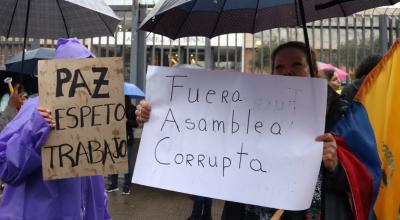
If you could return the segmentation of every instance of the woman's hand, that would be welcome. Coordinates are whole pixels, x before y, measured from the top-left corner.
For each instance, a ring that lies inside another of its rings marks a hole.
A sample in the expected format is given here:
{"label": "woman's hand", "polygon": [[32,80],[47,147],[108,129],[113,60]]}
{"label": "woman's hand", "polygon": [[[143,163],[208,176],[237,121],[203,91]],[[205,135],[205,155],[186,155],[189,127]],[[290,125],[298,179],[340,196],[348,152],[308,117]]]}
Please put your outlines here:
{"label": "woman's hand", "polygon": [[337,149],[337,145],[335,140],[332,134],[328,133],[325,134],[317,137],[316,141],[320,142],[324,142],[323,147],[323,160],[324,166],[327,170],[331,172],[335,171],[336,168],[338,164]]}
{"label": "woman's hand", "polygon": [[150,105],[147,101],[143,100],[141,101],[140,102],[138,106],[137,104],[137,108],[135,112],[136,117],[136,121],[138,122],[139,127],[143,127],[144,123],[148,121],[150,117],[151,106]]}
{"label": "woman's hand", "polygon": [[54,118],[52,117],[51,113],[48,109],[40,107],[38,108],[37,109],[39,113],[45,120],[49,125],[50,127],[55,128],[56,123],[55,122]]}
{"label": "woman's hand", "polygon": [[19,89],[20,85],[18,84],[17,83],[14,87],[14,91],[10,96],[8,104],[11,107],[17,110],[19,110],[23,104],[23,92],[19,92]]}

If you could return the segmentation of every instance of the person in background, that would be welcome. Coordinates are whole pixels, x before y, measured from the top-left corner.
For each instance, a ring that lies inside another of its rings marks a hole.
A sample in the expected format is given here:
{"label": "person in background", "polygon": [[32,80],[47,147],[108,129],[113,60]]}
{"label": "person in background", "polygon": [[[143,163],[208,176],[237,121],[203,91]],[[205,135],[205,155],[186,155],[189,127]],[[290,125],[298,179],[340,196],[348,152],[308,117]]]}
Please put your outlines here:
{"label": "person in background", "polygon": [[343,89],[341,94],[345,100],[346,99],[350,104],[352,102],[362,83],[365,78],[368,74],[379,62],[382,58],[382,56],[378,54],[372,54],[363,59],[362,61],[356,69],[355,78],[351,84],[345,86]]}
{"label": "person in background", "polygon": [[212,220],[211,209],[212,211],[212,199],[210,198],[199,196],[194,195],[192,196],[193,202],[193,204],[191,216],[186,219],[187,220]]}
{"label": "person in background", "polygon": [[[135,128],[139,127],[135,119],[134,113],[137,107],[133,105],[129,96],[125,96],[125,102],[126,120],[127,118],[126,124],[127,146],[128,164],[129,170],[128,168],[128,173],[124,174],[124,181],[122,190],[121,194],[124,195],[129,195],[131,191],[129,185],[130,187],[132,177],[133,169],[132,159],[133,155],[134,135],[134,128]],[[109,175],[111,182],[110,186],[105,190],[109,193],[111,192],[118,191],[119,190],[118,185],[118,175],[119,174]]]}
{"label": "person in background", "polygon": [[339,90],[341,85],[341,81],[340,81],[338,73],[333,69],[323,69],[319,72],[321,73],[321,77],[326,79],[328,80],[328,84],[334,91],[338,91]]}
{"label": "person in background", "polygon": [[0,112],[0,133],[6,125],[14,118],[17,113],[17,112],[21,107],[24,102],[24,98],[23,94],[24,94],[22,87],[21,88],[19,84],[14,85],[14,93],[12,93],[9,99],[8,104],[6,108],[3,112]]}
{"label": "person in background", "polygon": [[[5,127],[0,135],[0,179],[7,184],[5,188],[0,208],[0,220],[10,220],[37,219],[44,220],[67,219],[74,220],[78,219],[93,220],[112,220],[107,209],[107,195],[104,188],[104,176],[94,176],[70,178],[48,181],[43,181],[42,168],[41,147],[46,141],[51,129],[55,127],[55,122],[51,115],[49,110],[38,107],[39,103],[39,97],[29,99],[24,105],[12,121]],[[59,59],[76,58],[83,58],[94,57],[94,55],[75,38],[68,39],[58,39],[55,58]]]}
{"label": "person in background", "polygon": [[319,71],[319,77],[327,80],[328,81],[327,100],[327,115],[330,115],[330,117],[326,117],[326,126],[328,129],[333,127],[333,126],[340,117],[340,116],[344,114],[347,109],[349,105],[349,103],[341,97],[339,93],[341,84],[338,73],[333,69],[324,69]]}

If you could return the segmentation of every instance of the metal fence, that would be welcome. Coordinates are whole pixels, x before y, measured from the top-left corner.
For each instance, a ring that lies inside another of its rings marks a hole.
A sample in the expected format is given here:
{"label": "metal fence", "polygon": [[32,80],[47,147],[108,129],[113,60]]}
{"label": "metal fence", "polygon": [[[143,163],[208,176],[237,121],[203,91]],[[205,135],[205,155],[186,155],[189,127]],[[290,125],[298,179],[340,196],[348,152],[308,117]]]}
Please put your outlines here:
{"label": "metal fence", "polygon": [[[252,72],[258,74],[265,74],[270,72],[270,55],[274,48],[283,42],[295,40],[303,41],[303,33],[301,28],[280,28],[268,30],[254,34],[232,34],[220,36],[210,39],[202,37],[191,37],[174,40],[154,34],[136,30],[140,22],[151,9],[151,5],[136,5],[132,6],[111,6],[120,18],[121,22],[114,37],[91,38],[82,40],[98,57],[123,57],[124,61],[125,78],[144,88],[145,73],[147,65],[172,66],[179,63],[194,64],[214,69],[219,69]],[[316,51],[319,60],[337,66],[350,73],[354,72],[355,68],[366,55],[374,53],[384,54],[396,38],[400,35],[400,23],[396,8],[378,8],[343,18],[333,18],[312,22],[307,25],[311,45]],[[18,38],[6,39],[2,37],[0,41],[0,67],[9,57],[22,50],[22,39]],[[29,39],[28,48],[33,48],[41,46],[48,47],[53,47],[55,40],[37,40]]]}

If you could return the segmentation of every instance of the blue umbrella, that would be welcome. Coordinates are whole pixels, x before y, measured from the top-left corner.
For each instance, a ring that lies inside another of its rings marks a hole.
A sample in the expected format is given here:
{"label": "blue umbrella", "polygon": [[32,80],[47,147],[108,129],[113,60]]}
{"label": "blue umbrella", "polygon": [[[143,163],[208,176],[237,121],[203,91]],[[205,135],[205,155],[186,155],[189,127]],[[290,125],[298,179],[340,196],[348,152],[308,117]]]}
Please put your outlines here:
{"label": "blue umbrella", "polygon": [[[51,59],[53,59],[55,54],[55,49],[51,48],[39,48],[29,51],[28,50],[25,54],[24,64],[23,68],[22,73],[32,75],[37,75],[37,64],[38,60]],[[16,72],[20,72],[21,70],[23,57],[22,52],[20,52],[8,60],[6,62],[6,70]]]}
{"label": "blue umbrella", "polygon": [[128,96],[135,99],[144,99],[145,95],[143,91],[135,85],[134,84],[125,82],[124,85],[124,95]]}

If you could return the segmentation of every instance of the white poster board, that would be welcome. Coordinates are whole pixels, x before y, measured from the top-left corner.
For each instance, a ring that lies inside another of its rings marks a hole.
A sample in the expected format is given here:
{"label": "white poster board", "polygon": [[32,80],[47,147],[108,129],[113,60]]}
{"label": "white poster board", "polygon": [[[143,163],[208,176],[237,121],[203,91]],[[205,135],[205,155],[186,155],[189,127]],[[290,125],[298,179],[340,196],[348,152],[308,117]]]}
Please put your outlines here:
{"label": "white poster board", "polygon": [[325,121],[327,84],[325,80],[299,77],[265,76],[231,72],[155,67],[148,68],[147,78],[146,97],[152,108],[150,121],[145,124],[133,178],[133,182],[143,185],[219,199],[288,210],[303,210],[310,207],[322,158],[322,144],[315,141],[316,136],[323,134]]}

